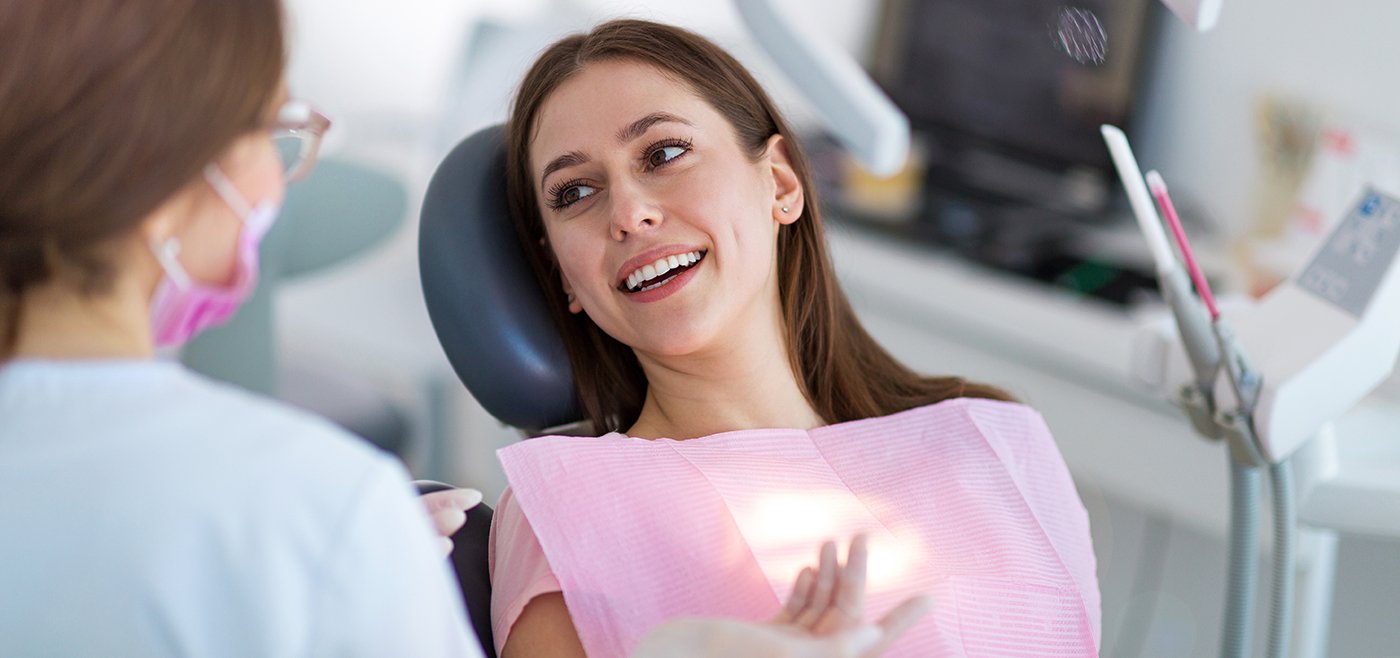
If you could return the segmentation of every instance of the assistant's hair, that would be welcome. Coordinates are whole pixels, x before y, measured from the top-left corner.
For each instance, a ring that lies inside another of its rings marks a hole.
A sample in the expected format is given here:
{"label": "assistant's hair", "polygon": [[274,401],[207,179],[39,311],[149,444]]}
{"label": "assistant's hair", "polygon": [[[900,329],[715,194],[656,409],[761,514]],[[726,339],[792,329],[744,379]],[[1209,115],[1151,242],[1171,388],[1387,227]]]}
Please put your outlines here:
{"label": "assistant's hair", "polygon": [[[980,397],[1011,401],[1012,397],[997,388],[952,377],[926,377],[913,372],[894,359],[864,330],[835,278],[810,169],[796,138],[767,94],[733,57],[705,38],[676,27],[639,20],[613,20],[584,33],[566,37],[545,50],[525,76],[515,100],[506,131],[508,195],[512,218],[533,270],[548,299],[565,299],[557,264],[544,241],[545,234],[530,176],[529,147],[541,107],[555,89],[591,62],[626,59],[649,65],[684,83],[729,121],[741,145],[757,160],[773,134],[785,136],[789,160],[807,195],[801,217],[779,231],[777,250],[780,297],[790,363],[808,400],[828,423],[880,416],[955,397]],[[584,314],[569,314],[563,302],[549,306],[567,347],[583,412],[597,431],[624,431],[638,419],[648,382],[633,351],[601,330]]]}
{"label": "assistant's hair", "polygon": [[101,293],[113,278],[112,243],[132,232],[145,217],[198,177],[202,169],[243,135],[265,124],[285,66],[284,17],[280,0],[23,0],[0,2],[0,360],[13,348],[22,292],[57,277],[88,294]]}

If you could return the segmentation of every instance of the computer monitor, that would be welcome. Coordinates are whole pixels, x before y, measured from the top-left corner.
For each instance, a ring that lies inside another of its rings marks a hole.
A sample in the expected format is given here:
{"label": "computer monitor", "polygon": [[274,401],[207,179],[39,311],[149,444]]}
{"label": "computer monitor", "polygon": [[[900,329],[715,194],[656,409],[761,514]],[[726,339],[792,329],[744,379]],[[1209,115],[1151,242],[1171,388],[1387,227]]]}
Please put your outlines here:
{"label": "computer monitor", "polygon": [[[913,129],[927,142],[929,175],[933,184],[1076,214],[1102,213],[1114,190],[1112,165],[1097,128],[1103,123],[1128,124],[1157,6],[1153,0],[1076,0],[1072,6],[1051,0],[885,0],[871,72],[892,99],[909,116]],[[1074,51],[1077,38],[1102,39],[1087,53]]]}

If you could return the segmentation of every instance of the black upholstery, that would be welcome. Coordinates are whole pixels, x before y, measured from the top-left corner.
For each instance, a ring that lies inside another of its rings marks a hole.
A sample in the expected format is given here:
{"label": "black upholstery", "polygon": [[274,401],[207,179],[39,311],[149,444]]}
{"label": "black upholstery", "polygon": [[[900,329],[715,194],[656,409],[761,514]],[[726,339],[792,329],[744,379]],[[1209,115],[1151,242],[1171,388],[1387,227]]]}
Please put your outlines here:
{"label": "black upholstery", "polygon": [[457,375],[486,410],[506,424],[526,430],[537,430],[577,421],[580,415],[566,351],[548,312],[545,298],[529,267],[510,221],[505,196],[505,158],[502,126],[492,126],[465,138],[439,165],[427,189],[422,209],[419,242],[420,277],[433,327]]}
{"label": "black upholstery", "polygon": [[489,576],[489,532],[494,512],[492,508],[482,503],[468,511],[466,524],[453,536],[454,546],[451,559],[468,613],[471,626],[482,645],[484,654],[489,658],[495,657],[490,611],[491,587]]}

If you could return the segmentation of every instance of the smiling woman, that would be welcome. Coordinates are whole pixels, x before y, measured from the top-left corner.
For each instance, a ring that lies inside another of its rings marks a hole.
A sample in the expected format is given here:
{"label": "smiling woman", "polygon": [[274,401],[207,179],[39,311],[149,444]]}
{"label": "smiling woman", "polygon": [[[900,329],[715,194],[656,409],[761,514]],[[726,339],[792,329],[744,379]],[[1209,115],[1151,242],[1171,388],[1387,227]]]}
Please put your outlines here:
{"label": "smiling woman", "polygon": [[[546,50],[526,75],[507,126],[508,191],[513,220],[567,346],[583,411],[603,437],[537,439],[501,452],[511,487],[501,501],[493,533],[493,626],[504,655],[621,655],[635,645],[641,631],[672,616],[702,614],[755,619],[771,617],[791,580],[792,547],[810,545],[815,533],[868,534],[878,548],[871,572],[899,563],[900,577],[872,595],[877,610],[917,591],[938,591],[941,611],[894,647],[896,655],[929,655],[935,647],[1055,644],[1074,656],[1097,650],[1098,596],[1086,518],[1051,437],[1037,415],[998,389],[952,377],[924,377],[897,362],[864,331],[834,277],[804,153],[768,95],[732,57],[701,37],[675,27],[623,19],[565,39]],[[793,500],[822,501],[830,516],[809,529],[797,513],[776,534],[772,511]]]}
{"label": "smiling woman", "polygon": [[[683,83],[659,74],[654,68],[625,59],[592,64],[559,86],[542,108],[536,136],[530,148],[531,161],[548,161],[556,170],[540,177],[540,213],[564,291],[575,296],[571,311],[587,309],[588,321],[619,342],[632,347],[643,364],[661,358],[684,358],[745,335],[761,336],[768,347],[781,347],[775,242],[778,227],[794,222],[798,213],[781,213],[780,207],[801,207],[802,188],[788,163],[781,136],[774,136],[756,160],[736,141],[727,120]],[[671,277],[670,258],[687,258],[685,271]],[[618,125],[618,130],[594,130],[598,126]],[[789,386],[796,400],[801,391]]]}
{"label": "smiling woman", "polygon": [[[959,396],[1011,399],[1001,390],[955,378],[926,378],[908,370],[879,347],[860,326],[831,272],[821,216],[805,157],[779,111],[759,85],[730,55],[702,38],[671,27],[637,21],[615,21],[557,43],[540,57],[521,85],[508,126],[508,188],[515,224],[541,284],[552,298],[564,300],[572,293],[576,301],[553,309],[570,354],[586,416],[601,430],[626,429],[640,417],[649,383],[631,343],[610,331],[602,309],[577,303],[589,292],[573,289],[570,272],[582,272],[583,262],[561,254],[569,235],[550,228],[638,209],[626,205],[639,200],[661,209],[714,219],[750,219],[734,229],[767,225],[769,249],[747,240],[741,246],[774,266],[770,281],[747,280],[752,284],[772,284],[778,299],[782,342],[799,388],[827,423],[872,417]],[[703,244],[661,244],[654,235],[673,236],[672,230],[655,231],[670,215],[641,219],[642,224],[628,231],[625,218],[608,228],[634,236],[624,247],[590,251],[623,284],[636,268],[617,273],[632,261],[656,262],[635,244],[683,250],[655,256],[708,251]],[[632,186],[658,194],[668,184],[666,207],[658,207],[659,196],[632,196]],[[696,164],[722,158],[720,169]],[[779,184],[787,186],[782,200],[777,197]],[[685,201],[671,192],[690,194]]]}

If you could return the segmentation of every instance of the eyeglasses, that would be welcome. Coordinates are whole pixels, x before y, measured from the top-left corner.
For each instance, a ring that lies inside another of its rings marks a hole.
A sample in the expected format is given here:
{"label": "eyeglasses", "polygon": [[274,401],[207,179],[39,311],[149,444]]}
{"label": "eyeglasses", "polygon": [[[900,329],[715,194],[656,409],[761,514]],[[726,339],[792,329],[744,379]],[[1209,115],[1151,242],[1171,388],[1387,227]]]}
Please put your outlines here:
{"label": "eyeglasses", "polygon": [[331,125],[330,119],[306,102],[299,100],[290,100],[282,106],[272,129],[273,144],[281,160],[286,181],[292,183],[304,178],[314,166],[322,138]]}

